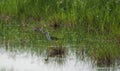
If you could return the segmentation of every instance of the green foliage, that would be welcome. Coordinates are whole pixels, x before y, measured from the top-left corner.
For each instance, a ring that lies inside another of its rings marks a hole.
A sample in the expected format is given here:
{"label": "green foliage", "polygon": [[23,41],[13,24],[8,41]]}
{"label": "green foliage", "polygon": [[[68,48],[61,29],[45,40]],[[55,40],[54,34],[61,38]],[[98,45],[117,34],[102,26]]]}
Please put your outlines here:
{"label": "green foliage", "polygon": [[[46,38],[45,34],[44,34],[40,32],[36,32],[32,29],[36,28],[44,27],[44,29],[49,31],[51,36],[52,35],[61,39],[57,42],[63,45],[68,43],[70,44],[75,43],[73,44],[82,45],[80,44],[85,43],[98,44],[95,42],[93,43],[88,41],[86,42],[87,39],[84,40],[84,38],[91,38],[91,36],[93,36],[92,38],[96,38],[96,36],[100,37],[102,36],[109,37],[108,41],[109,40],[114,40],[115,37],[116,39],[116,34],[119,38],[120,34],[120,0],[11,0],[0,0],[0,41],[4,41],[2,40],[8,41],[8,43],[12,45],[10,46],[15,46],[11,44],[14,44],[24,46],[23,44],[26,44],[26,46],[34,47],[38,47],[42,45],[46,45],[45,48],[48,45],[54,44],[54,41],[49,42]],[[89,54],[97,60],[101,59],[105,60],[107,56],[111,55],[111,58],[115,58],[118,57],[119,52],[119,48],[112,47],[108,48],[108,47],[112,45],[106,45],[108,46],[99,47],[97,50],[93,47],[89,53]],[[54,27],[49,26],[55,24],[60,24],[60,26],[58,29],[54,29]],[[36,50],[38,49],[34,48],[32,49],[38,51]],[[101,40],[105,38],[102,38],[98,40]],[[120,43],[120,40],[116,40],[119,41]],[[103,46],[103,43],[101,42]],[[114,42],[116,45],[115,41]]]}

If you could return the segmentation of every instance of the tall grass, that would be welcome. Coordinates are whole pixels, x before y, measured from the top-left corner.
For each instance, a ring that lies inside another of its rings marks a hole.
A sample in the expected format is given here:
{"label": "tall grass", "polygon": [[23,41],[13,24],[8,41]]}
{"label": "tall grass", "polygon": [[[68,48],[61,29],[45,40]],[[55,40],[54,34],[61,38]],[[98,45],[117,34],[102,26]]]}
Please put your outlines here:
{"label": "tall grass", "polygon": [[[36,32],[32,30],[37,26],[39,29],[41,26],[45,26],[44,28],[50,32],[50,35],[59,37],[60,39],[58,43],[59,44],[64,45],[68,43],[71,44],[75,44],[80,45],[84,44],[85,45],[91,45],[90,47],[88,46],[88,53],[90,57],[98,61],[98,63],[104,61],[106,62],[110,60],[119,59],[120,49],[119,43],[116,43],[115,38],[120,43],[120,0],[0,0],[0,43],[5,44],[6,47],[10,46],[13,47],[17,47],[18,49],[18,46],[25,47],[29,46],[28,47],[32,49],[32,50],[39,51],[43,48],[48,47],[47,45],[51,45],[55,44],[54,41],[50,42],[46,39],[45,35],[39,32]],[[55,29],[49,25],[60,24],[60,28]],[[98,42],[93,42],[94,40],[96,41],[96,37]],[[113,41],[113,44],[108,42]],[[101,42],[103,41],[109,41],[107,42]],[[40,46],[43,45],[44,43],[44,46]],[[92,39],[93,41],[90,40]],[[30,47],[35,47],[33,48]]]}
{"label": "tall grass", "polygon": [[[6,20],[7,16],[13,19],[11,20],[15,20],[14,19],[19,22],[21,22],[17,24],[22,26],[21,27],[20,29],[25,30],[23,29],[28,27],[23,27],[23,26],[27,24],[27,25],[32,26],[30,23],[32,22],[32,24],[34,23],[33,27],[36,23],[44,25],[42,24],[44,24],[48,26],[47,28],[49,28],[49,26],[47,25],[51,24],[51,20],[53,22],[52,24],[56,23],[63,24],[65,27],[64,31],[66,31],[68,29],[71,31],[70,29],[72,28],[72,31],[75,32],[81,32],[81,28],[84,33],[102,35],[106,35],[110,34],[119,35],[120,31],[120,10],[120,1],[118,0],[96,0],[98,1],[94,0],[95,1],[91,0],[11,0],[13,1],[7,0],[1,0],[0,3],[0,19],[5,22],[6,22]],[[10,23],[12,21],[7,21],[7,23]],[[31,19],[33,20],[35,21],[31,21]],[[4,18],[2,17],[3,15],[4,17]],[[31,29],[30,28],[30,27],[27,28]],[[23,32],[25,31],[20,31]]]}
{"label": "tall grass", "polygon": [[112,30],[110,29],[115,29],[111,31],[114,31],[117,26],[119,26],[120,18],[120,8],[119,10],[120,4],[119,6],[120,1],[118,0],[108,0],[110,1],[104,0],[99,0],[95,1],[91,0],[58,0],[26,0],[28,1],[22,0],[11,0],[13,1],[7,0],[1,0],[0,5],[0,10],[1,14],[12,15],[18,16],[22,16],[27,18],[27,16],[32,17],[34,17],[48,19],[48,17],[56,16],[54,17],[57,18],[61,17],[60,19],[68,20],[69,19],[76,22],[73,22],[85,26],[86,29],[87,27],[88,32],[92,30],[95,30],[103,32],[104,31],[110,31]]}

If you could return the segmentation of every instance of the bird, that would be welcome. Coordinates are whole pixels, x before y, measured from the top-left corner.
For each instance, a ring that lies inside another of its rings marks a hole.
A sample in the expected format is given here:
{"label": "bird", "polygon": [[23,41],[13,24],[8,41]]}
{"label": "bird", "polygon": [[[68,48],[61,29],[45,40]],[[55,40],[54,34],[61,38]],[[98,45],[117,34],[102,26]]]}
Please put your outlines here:
{"label": "bird", "polygon": [[48,31],[43,32],[45,33],[46,37],[48,40],[49,41],[53,40],[52,39],[51,36],[50,36]]}
{"label": "bird", "polygon": [[49,32],[47,31],[45,31],[45,34],[47,38],[49,41],[54,40],[58,41],[56,40],[60,39],[54,36],[50,36]]}
{"label": "bird", "polygon": [[60,39],[54,36],[50,36],[49,32],[42,27],[38,27],[33,29],[34,31],[43,33],[46,37],[48,41],[56,40]]}

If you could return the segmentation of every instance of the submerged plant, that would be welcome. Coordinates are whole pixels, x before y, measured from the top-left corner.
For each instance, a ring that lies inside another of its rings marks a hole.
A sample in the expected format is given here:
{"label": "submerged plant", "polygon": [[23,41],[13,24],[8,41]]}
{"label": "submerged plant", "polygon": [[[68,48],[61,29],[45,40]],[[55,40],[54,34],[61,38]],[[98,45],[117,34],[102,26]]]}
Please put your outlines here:
{"label": "submerged plant", "polygon": [[66,52],[67,54],[66,48],[62,46],[57,46],[59,47],[55,46],[51,46],[53,47],[49,47],[47,50],[48,57],[53,57],[58,56],[62,57],[60,56],[65,56]]}

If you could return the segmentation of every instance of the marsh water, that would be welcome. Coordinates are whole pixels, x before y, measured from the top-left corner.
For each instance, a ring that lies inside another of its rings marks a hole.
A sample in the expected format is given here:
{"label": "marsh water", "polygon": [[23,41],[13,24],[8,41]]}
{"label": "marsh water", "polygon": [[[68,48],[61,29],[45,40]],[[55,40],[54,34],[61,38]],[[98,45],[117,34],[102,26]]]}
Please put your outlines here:
{"label": "marsh water", "polygon": [[[99,38],[96,40],[94,36],[92,40],[92,38],[88,35],[89,37],[84,39],[82,39],[88,36],[85,36],[83,37],[81,33],[79,35],[75,35],[79,33],[67,33],[61,34],[59,33],[55,34],[60,36],[58,37],[63,37],[58,40],[58,42],[52,40],[48,41],[44,35],[37,33],[31,34],[29,34],[34,32],[24,33],[25,34],[16,32],[13,36],[11,32],[9,38],[7,32],[5,37],[1,39],[0,46],[0,71],[120,71],[120,62],[116,62],[120,60],[118,60],[112,65],[111,66],[112,59],[108,58],[108,60],[106,61],[108,64],[107,66],[104,62],[103,65],[99,65],[96,61],[90,58],[90,55],[87,55],[86,52],[88,52],[93,53],[92,57],[97,55],[94,55],[94,48],[95,49],[102,51],[99,49],[103,49],[101,47],[102,44],[105,49],[101,50],[103,51],[107,49],[107,47],[113,46],[114,43],[108,42],[107,44],[106,41],[102,40]],[[66,52],[62,49],[56,48],[49,48],[51,45],[55,47],[59,46],[60,47],[65,47]],[[57,56],[58,54],[62,54],[64,55],[61,57],[62,56]],[[100,52],[100,54],[104,54],[104,52]],[[47,55],[51,55],[55,55],[52,57]],[[101,61],[103,61],[105,60],[103,56],[103,60],[99,60]],[[98,53],[98,60],[99,58],[99,51]],[[78,38],[81,38],[81,39],[78,40]],[[17,35],[18,33],[18,36],[15,36]],[[100,62],[101,64],[103,63],[101,62]],[[55,52],[58,51],[57,53]],[[90,39],[88,38],[90,37]],[[116,51],[115,49],[114,51]],[[66,53],[64,54],[62,53]],[[110,63],[109,61],[110,59]],[[109,56],[109,53],[108,54]]]}
{"label": "marsh water", "polygon": [[[66,51],[69,52],[63,57],[52,57],[47,58],[47,57],[45,53],[46,53],[45,49],[41,49],[43,50],[41,52],[37,52],[30,50],[29,50],[11,49],[7,49],[6,51],[5,47],[2,47],[1,45],[0,52],[0,71],[120,71],[120,66],[107,66],[101,67],[97,66],[95,62],[93,61],[83,53],[82,55],[80,54],[77,55],[75,49],[76,48],[70,48]],[[71,46],[67,46],[67,48],[69,47]],[[46,57],[47,59],[46,61]]]}

